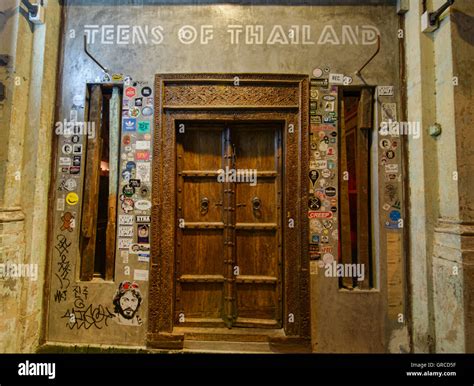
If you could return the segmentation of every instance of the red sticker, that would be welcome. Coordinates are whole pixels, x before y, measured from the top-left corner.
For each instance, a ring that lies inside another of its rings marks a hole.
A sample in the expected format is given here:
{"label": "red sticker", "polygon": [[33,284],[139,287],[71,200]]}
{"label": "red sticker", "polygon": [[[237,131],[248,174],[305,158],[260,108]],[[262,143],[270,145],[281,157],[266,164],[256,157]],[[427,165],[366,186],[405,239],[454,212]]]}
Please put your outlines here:
{"label": "red sticker", "polygon": [[125,95],[130,98],[134,97],[136,95],[136,91],[135,88],[131,87],[127,87],[125,91]]}
{"label": "red sticker", "polygon": [[135,154],[135,159],[138,160],[149,160],[150,154],[150,152],[148,151],[137,151]]}
{"label": "red sticker", "polygon": [[333,214],[332,212],[323,212],[309,211],[308,214],[308,218],[312,219],[315,218],[332,218]]}

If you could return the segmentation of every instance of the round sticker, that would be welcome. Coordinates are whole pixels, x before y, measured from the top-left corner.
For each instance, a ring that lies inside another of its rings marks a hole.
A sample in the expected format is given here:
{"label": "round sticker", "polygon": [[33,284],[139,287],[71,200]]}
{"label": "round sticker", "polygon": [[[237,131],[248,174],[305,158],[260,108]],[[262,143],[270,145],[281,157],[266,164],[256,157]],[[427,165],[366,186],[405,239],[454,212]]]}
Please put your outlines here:
{"label": "round sticker", "polygon": [[130,107],[129,112],[129,116],[133,118],[137,118],[140,114],[140,109],[138,107],[132,106],[134,107]]}
{"label": "round sticker", "polygon": [[322,260],[323,260],[325,264],[332,264],[334,260],[334,256],[332,254],[328,253],[326,253],[325,255],[324,253]]}
{"label": "round sticker", "polygon": [[150,87],[144,87],[141,91],[142,96],[147,97],[151,95],[152,93],[152,91]]}
{"label": "round sticker", "polygon": [[380,142],[380,147],[383,149],[389,149],[391,146],[391,141],[388,139],[382,139]]}
{"label": "round sticker", "polygon": [[389,215],[390,219],[394,222],[398,222],[399,219],[400,221],[401,216],[400,212],[396,210],[392,210]]}
{"label": "round sticker", "polygon": [[74,135],[74,137],[73,135],[71,139],[72,143],[74,143],[75,144],[80,142],[80,137],[78,135]]}
{"label": "round sticker", "polygon": [[151,202],[147,200],[140,200],[135,203],[135,205],[136,209],[141,210],[147,210],[151,208]]}
{"label": "round sticker", "polygon": [[122,141],[124,145],[129,145],[131,142],[131,137],[128,135],[124,135]]}
{"label": "round sticker", "polygon": [[73,206],[77,204],[79,200],[79,198],[77,194],[73,192],[69,193],[68,194],[66,197],[66,203],[71,206]]}
{"label": "round sticker", "polygon": [[149,188],[146,186],[142,186],[140,190],[140,194],[143,198],[147,197],[149,192]]}
{"label": "round sticker", "polygon": [[126,166],[126,170],[132,171],[130,170],[136,169],[136,163],[132,161],[128,161],[130,162],[127,162]]}
{"label": "round sticker", "polygon": [[153,113],[153,109],[150,107],[144,107],[142,110],[143,117],[144,116],[151,116]]}
{"label": "round sticker", "polygon": [[321,175],[325,178],[330,178],[332,174],[332,173],[329,169],[325,169],[321,171]]}
{"label": "round sticker", "polygon": [[63,155],[64,154],[71,154],[73,149],[71,144],[64,144],[62,148]]}
{"label": "round sticker", "polygon": [[325,151],[323,152],[327,151],[328,148],[328,144],[324,142],[321,142],[319,145],[319,150],[321,151]]}
{"label": "round sticker", "polygon": [[317,78],[319,78],[323,75],[323,71],[319,68],[315,68],[313,71],[313,76]]}
{"label": "round sticker", "polygon": [[325,194],[329,197],[334,197],[336,194],[336,189],[333,187],[327,187],[325,190]]}
{"label": "round sticker", "polygon": [[392,150],[390,150],[386,152],[386,157],[389,159],[393,159],[395,156],[395,152]]}
{"label": "round sticker", "polygon": [[135,194],[135,188],[133,186],[125,185],[122,190],[123,193],[126,197],[130,197],[134,195],[132,194]]}
{"label": "round sticker", "polygon": [[309,200],[308,205],[311,210],[316,210],[320,209],[321,205],[321,201],[317,198],[315,197],[311,197]]}

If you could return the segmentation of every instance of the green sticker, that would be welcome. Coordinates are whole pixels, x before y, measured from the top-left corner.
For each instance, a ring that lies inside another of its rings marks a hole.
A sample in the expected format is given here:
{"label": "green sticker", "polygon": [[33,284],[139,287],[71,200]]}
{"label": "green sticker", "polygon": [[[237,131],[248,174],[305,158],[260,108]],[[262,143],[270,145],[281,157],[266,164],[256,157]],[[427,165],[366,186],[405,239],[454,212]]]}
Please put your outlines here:
{"label": "green sticker", "polygon": [[138,132],[141,133],[149,133],[150,129],[150,122],[146,121],[142,121],[138,122]]}

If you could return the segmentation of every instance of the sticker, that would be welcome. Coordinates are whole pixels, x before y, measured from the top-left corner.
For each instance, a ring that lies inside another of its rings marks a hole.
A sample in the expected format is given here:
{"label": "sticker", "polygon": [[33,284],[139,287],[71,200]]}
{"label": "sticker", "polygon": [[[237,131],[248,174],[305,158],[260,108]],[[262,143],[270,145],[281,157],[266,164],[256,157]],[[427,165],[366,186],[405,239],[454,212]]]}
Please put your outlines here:
{"label": "sticker", "polygon": [[390,149],[392,145],[391,141],[388,139],[382,139],[379,144],[382,149]]}
{"label": "sticker", "polygon": [[132,226],[119,226],[118,232],[118,236],[121,237],[133,237],[134,233],[134,231],[133,233],[134,227]]}
{"label": "sticker", "polygon": [[332,234],[333,239],[337,241],[338,239],[338,230],[336,229],[332,232],[331,236]]}
{"label": "sticker", "polygon": [[127,87],[125,90],[125,94],[128,98],[132,98],[136,95],[136,91],[134,87]]}
{"label": "sticker", "polygon": [[327,150],[327,156],[335,156],[335,148],[333,147],[328,147]]}
{"label": "sticker", "polygon": [[348,86],[346,85],[351,85],[353,82],[353,78],[349,76],[344,76],[343,81],[343,85]]}
{"label": "sticker", "polygon": [[329,197],[334,197],[336,194],[336,189],[333,187],[327,187],[325,190],[325,194]]}
{"label": "sticker", "polygon": [[137,162],[136,167],[136,178],[139,179],[143,182],[150,182],[150,176],[151,164],[148,162]]}
{"label": "sticker", "polygon": [[64,211],[65,207],[65,201],[64,197],[57,199],[56,208],[57,211]]}
{"label": "sticker", "polygon": [[320,242],[320,238],[319,234],[312,234],[311,237],[311,243],[316,244],[318,244]]}
{"label": "sticker", "polygon": [[125,185],[122,189],[122,193],[127,197],[132,197],[135,193],[135,188],[133,186]]}
{"label": "sticker", "polygon": [[319,246],[317,245],[309,245],[309,256],[311,260],[316,260],[320,259],[321,255],[319,250]]}
{"label": "sticker", "polygon": [[322,99],[326,101],[334,101],[336,99],[335,96],[329,95],[325,95]]}
{"label": "sticker", "polygon": [[135,169],[136,169],[136,163],[132,161],[130,161],[126,163],[126,170],[131,171]]}
{"label": "sticker", "polygon": [[381,115],[382,121],[383,122],[396,121],[397,119],[397,107],[396,103],[382,103]]}
{"label": "sticker", "polygon": [[132,244],[132,239],[130,238],[119,238],[118,241],[118,248],[121,249],[126,249],[128,250]]}
{"label": "sticker", "polygon": [[142,109],[142,112],[143,116],[151,116],[153,114],[153,110],[152,108],[147,106]]}
{"label": "sticker", "polygon": [[389,215],[390,220],[394,222],[398,222],[401,218],[401,215],[399,211],[398,210],[394,210],[390,212]]}
{"label": "sticker", "polygon": [[315,197],[311,197],[308,202],[308,207],[312,210],[319,210],[321,206],[321,200]]}
{"label": "sticker", "polygon": [[72,192],[70,192],[66,197],[66,203],[71,206],[75,206],[78,203],[79,199],[78,195],[76,193]]}
{"label": "sticker", "polygon": [[129,251],[130,253],[135,254],[143,252],[149,252],[150,250],[150,245],[148,244],[139,244],[135,243],[131,245],[130,244]]}
{"label": "sticker", "polygon": [[136,98],[135,101],[135,106],[140,107],[144,106],[143,105],[143,98],[139,97],[141,98]]}
{"label": "sticker", "polygon": [[122,172],[122,178],[126,184],[127,182],[128,184],[128,180],[129,181],[131,177],[131,173],[130,170],[125,170],[123,171]]}
{"label": "sticker", "polygon": [[72,175],[76,175],[80,173],[80,166],[71,166],[69,170],[70,174]]}
{"label": "sticker", "polygon": [[146,198],[148,196],[149,192],[149,188],[146,186],[142,186],[140,189],[140,195],[142,198]]}
{"label": "sticker", "polygon": [[320,218],[331,218],[333,217],[333,213],[331,212],[319,212],[312,211],[308,212],[308,217],[309,219]]}
{"label": "sticker", "polygon": [[136,131],[136,119],[130,118],[126,119],[123,119],[123,130],[129,132]]}
{"label": "sticker", "polygon": [[72,100],[73,104],[73,106],[78,107],[82,107],[84,99],[82,95],[75,95]]}
{"label": "sticker", "polygon": [[399,171],[398,164],[386,164],[385,167],[385,172],[388,173],[398,173]]}
{"label": "sticker", "polygon": [[327,164],[328,166],[327,160],[317,160],[316,163],[316,169],[327,169]]}
{"label": "sticker", "polygon": [[151,219],[149,215],[137,215],[136,218],[136,222],[139,223],[150,223]]}
{"label": "sticker", "polygon": [[317,170],[313,169],[314,170],[310,170],[309,175],[310,180],[311,180],[313,186],[313,188],[315,184],[319,177],[319,172]]}
{"label": "sticker", "polygon": [[150,149],[150,141],[136,141],[136,150],[145,150]]}
{"label": "sticker", "polygon": [[77,187],[77,183],[76,179],[72,178],[67,178],[69,179],[62,179],[62,180],[58,189],[60,191],[74,191]]}
{"label": "sticker", "polygon": [[138,160],[144,161],[148,161],[150,157],[150,152],[148,151],[137,151],[135,154],[135,159]]}
{"label": "sticker", "polygon": [[135,118],[139,117],[140,113],[140,109],[138,107],[134,106],[133,106],[129,108],[129,114],[128,112],[129,117],[134,118]]}
{"label": "sticker", "polygon": [[135,202],[135,208],[138,210],[147,210],[151,208],[151,202],[148,200],[139,200]]}
{"label": "sticker", "polygon": [[144,133],[149,133],[150,131],[150,122],[146,121],[139,121],[138,124],[138,132],[143,134]]}
{"label": "sticker", "polygon": [[344,81],[344,74],[336,74],[332,73],[334,74],[329,74],[329,83],[336,85],[343,85]]}
{"label": "sticker", "polygon": [[377,88],[377,92],[378,96],[393,96],[394,94],[394,86],[378,86]]}
{"label": "sticker", "polygon": [[322,222],[323,227],[326,229],[331,229],[333,226],[333,222],[330,220],[324,219]]}
{"label": "sticker", "polygon": [[122,259],[122,263],[127,264],[129,261],[129,254],[128,250],[121,250],[120,253],[120,255]]}
{"label": "sticker", "polygon": [[81,156],[79,155],[75,155],[77,156],[73,156],[73,160],[72,162],[73,166],[77,166],[76,167],[81,165]]}
{"label": "sticker", "polygon": [[126,213],[128,213],[134,210],[134,202],[133,200],[129,198],[125,198],[122,202],[121,204],[122,210]]}
{"label": "sticker", "polygon": [[111,80],[114,82],[119,82],[123,81],[123,74],[118,73],[116,74],[112,74]]}
{"label": "sticker", "polygon": [[382,208],[386,211],[390,210],[391,206],[390,204],[386,203],[385,203]]}
{"label": "sticker", "polygon": [[141,95],[145,97],[149,97],[152,93],[152,89],[151,88],[147,86],[147,87],[142,88],[141,93]]}
{"label": "sticker", "polygon": [[74,144],[73,147],[73,154],[82,154],[82,144]]}
{"label": "sticker", "polygon": [[146,253],[138,253],[138,261],[141,262],[149,262],[150,260],[150,255]]}
{"label": "sticker", "polygon": [[140,187],[141,183],[142,182],[138,179],[130,179],[129,181],[129,185],[134,188],[136,188]]}
{"label": "sticker", "polygon": [[331,178],[333,176],[331,171],[328,169],[323,169],[321,172],[322,177],[327,178]]}
{"label": "sticker", "polygon": [[332,264],[334,261],[334,256],[330,253],[325,253],[322,258],[322,259],[326,265]]}
{"label": "sticker", "polygon": [[329,83],[328,79],[324,78],[314,78],[310,80],[311,86],[312,86],[324,88],[328,88],[329,87]]}
{"label": "sticker", "polygon": [[392,150],[390,150],[385,153],[385,154],[388,159],[392,159],[395,158],[395,152]]}
{"label": "sticker", "polygon": [[333,112],[335,107],[335,102],[325,102],[324,105],[324,111],[327,112]]}
{"label": "sticker", "polygon": [[318,273],[318,262],[316,261],[310,261],[310,275],[317,275]]}
{"label": "sticker", "polygon": [[71,154],[73,150],[73,146],[70,144],[64,144],[62,147],[62,153],[67,155]]}
{"label": "sticker", "polygon": [[323,75],[323,70],[319,68],[315,68],[312,73],[314,77],[319,78]]}
{"label": "sticker", "polygon": [[149,225],[147,224],[141,224],[137,226],[137,242],[140,244],[148,244],[149,242]]}
{"label": "sticker", "polygon": [[133,215],[119,215],[119,225],[133,225]]}
{"label": "sticker", "polygon": [[149,271],[147,270],[143,270],[135,269],[134,272],[134,280],[137,281],[148,281]]}
{"label": "sticker", "polygon": [[70,166],[72,161],[70,157],[60,157],[59,161],[59,165],[62,166]]}

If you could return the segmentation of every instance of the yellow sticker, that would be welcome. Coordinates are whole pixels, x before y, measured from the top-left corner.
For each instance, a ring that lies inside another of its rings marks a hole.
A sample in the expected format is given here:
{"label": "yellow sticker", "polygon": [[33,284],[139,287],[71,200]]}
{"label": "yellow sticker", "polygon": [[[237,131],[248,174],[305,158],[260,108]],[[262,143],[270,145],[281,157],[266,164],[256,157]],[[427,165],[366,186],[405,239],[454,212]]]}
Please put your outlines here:
{"label": "yellow sticker", "polygon": [[112,81],[117,82],[119,82],[123,80],[123,74],[113,74],[112,77]]}
{"label": "yellow sticker", "polygon": [[77,204],[79,200],[79,198],[77,194],[73,192],[70,192],[66,197],[66,202],[68,205],[73,206]]}

